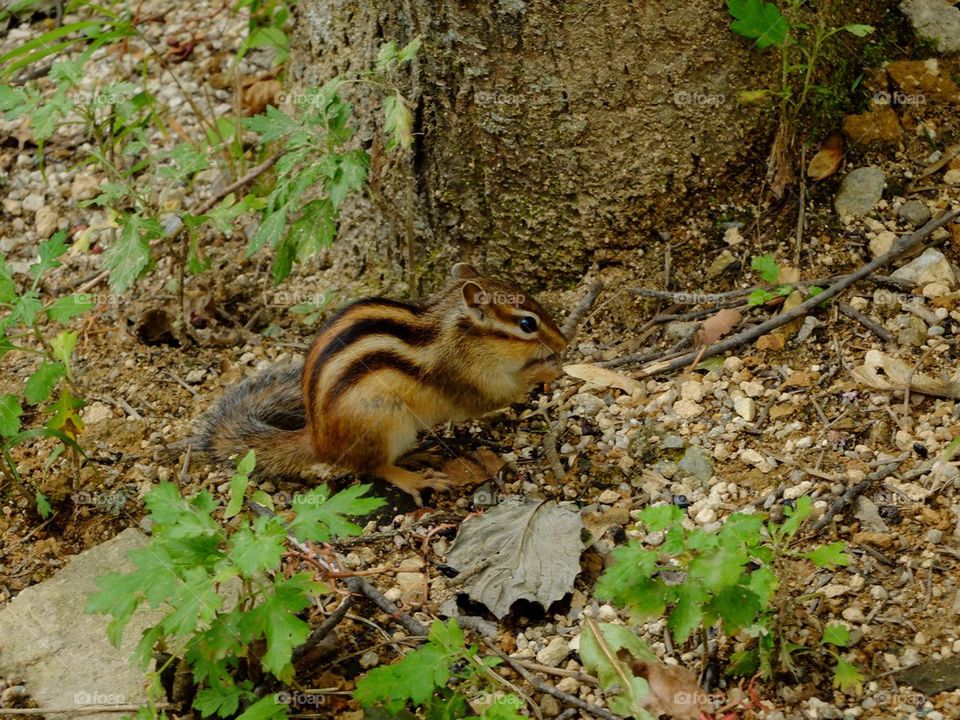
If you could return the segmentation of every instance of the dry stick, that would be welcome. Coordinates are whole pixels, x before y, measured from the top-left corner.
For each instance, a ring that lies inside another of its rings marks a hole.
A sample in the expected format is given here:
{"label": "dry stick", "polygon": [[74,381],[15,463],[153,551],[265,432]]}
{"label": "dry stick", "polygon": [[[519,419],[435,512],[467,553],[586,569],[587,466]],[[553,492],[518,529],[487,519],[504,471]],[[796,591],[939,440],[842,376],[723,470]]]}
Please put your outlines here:
{"label": "dry stick", "polygon": [[[0,715],[18,715],[29,716],[33,715],[62,714],[74,716],[104,713],[134,713],[142,709],[143,705],[129,704],[122,705],[86,705],[58,708],[54,707],[36,708],[0,708]],[[154,705],[157,709],[168,709],[175,706],[165,704]]]}
{"label": "dry stick", "polygon": [[602,708],[586,702],[577,697],[559,690],[538,678],[498,648],[492,645],[487,645],[490,649],[519,674],[531,685],[537,690],[551,695],[560,700],[605,720],[621,720],[619,717]]}
{"label": "dry stick", "polygon": [[591,309],[599,294],[604,289],[604,283],[600,280],[595,280],[590,286],[586,294],[566,318],[561,329],[565,337],[571,340],[584,315]]}
{"label": "dry stick", "polygon": [[801,151],[801,170],[799,180],[799,208],[794,253],[794,266],[799,267],[801,258],[802,248],[802,242],[805,225],[805,214],[806,192],[805,176],[806,162],[806,146],[804,145]]}
{"label": "dry stick", "polygon": [[840,312],[863,325],[879,337],[885,342],[889,342],[893,339],[893,335],[885,328],[864,314],[860,312],[847,303],[843,302],[838,302],[838,307]]}
{"label": "dry stick", "polygon": [[342,599],[336,610],[332,613],[316,628],[311,633],[305,642],[294,650],[293,655],[293,662],[295,663],[307,654],[308,650],[323,640],[345,616],[354,603],[353,596],[349,595]]}
{"label": "dry stick", "polygon": [[[932,232],[960,216],[960,209],[946,212],[937,218],[931,220],[911,235],[900,239],[891,250],[828,286],[820,293],[808,299],[790,311],[781,314],[706,348],[701,358],[712,357],[751,341],[806,314],[828,299],[840,293],[858,281],[918,246]],[[688,365],[698,356],[699,352],[690,352],[672,360],[659,362],[639,370],[633,377],[644,377],[674,370]]]}
{"label": "dry stick", "polygon": [[861,482],[851,487],[839,498],[834,502],[823,516],[815,522],[811,528],[811,533],[817,533],[829,524],[832,520],[858,497],[876,483],[888,477],[896,467],[898,463],[892,462],[882,466],[869,475]]}

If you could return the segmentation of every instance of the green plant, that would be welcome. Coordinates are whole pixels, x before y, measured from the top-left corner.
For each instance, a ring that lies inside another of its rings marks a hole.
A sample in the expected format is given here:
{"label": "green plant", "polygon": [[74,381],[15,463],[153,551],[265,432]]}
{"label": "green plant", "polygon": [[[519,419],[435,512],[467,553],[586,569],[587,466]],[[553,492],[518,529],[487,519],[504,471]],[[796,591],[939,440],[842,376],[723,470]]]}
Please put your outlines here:
{"label": "green plant", "polygon": [[[146,45],[169,80],[179,87],[178,77],[139,29],[133,8],[119,11],[85,0],[74,0],[65,10],[81,17],[19,46],[0,57],[0,111],[9,119],[26,118],[43,162],[44,145],[60,128],[81,129],[82,139],[91,145],[84,162],[95,165],[106,177],[99,195],[87,203],[108,209],[110,241],[105,257],[112,291],[123,293],[155,265],[158,254],[175,258],[182,303],[185,274],[201,274],[211,266],[203,251],[204,238],[212,232],[230,236],[240,217],[261,212],[261,226],[249,244],[251,253],[269,245],[274,251],[273,276],[278,283],[288,275],[294,261],[303,261],[335,238],[339,208],[347,195],[364,187],[370,162],[367,151],[351,143],[355,132],[351,105],[340,96],[341,88],[351,83],[366,83],[383,93],[383,125],[391,147],[409,147],[412,141],[412,114],[395,81],[397,68],[414,59],[421,45],[418,38],[399,49],[394,42],[382,45],[374,69],[354,76],[333,79],[321,88],[308,88],[295,101],[296,116],[269,106],[265,114],[250,118],[216,117],[202,109],[185,90],[182,94],[204,132],[201,137],[170,146],[159,146],[152,138],[166,133],[165,111],[147,88],[148,71],[86,91],[85,67],[97,50],[135,37]],[[255,155],[250,149],[279,144],[275,183],[261,193],[218,198],[215,205],[191,212],[182,208],[181,197],[192,191],[199,174],[219,165],[236,176]],[[237,51],[237,60],[253,48],[271,46],[279,63],[286,58],[289,3],[279,0],[240,0],[236,8],[251,12],[247,38]],[[15,86],[8,82],[24,69],[49,57],[57,57],[46,76]],[[91,243],[92,234],[87,232],[81,250]]]}
{"label": "green plant", "polygon": [[[662,532],[665,536],[659,548],[647,548],[636,540],[614,551],[613,562],[597,584],[597,595],[625,607],[634,619],[640,620],[667,614],[667,624],[675,640],[683,643],[695,630],[719,627],[729,638],[742,634],[753,639],[750,648],[733,654],[729,672],[748,676],[759,670],[764,678],[772,677],[776,669],[793,669],[793,655],[802,650],[813,653],[815,649],[790,643],[786,636],[794,605],[806,597],[792,598],[780,593],[783,562],[790,560],[806,560],[818,567],[832,567],[849,564],[844,542],[831,543],[803,553],[790,549],[797,532],[811,512],[812,502],[808,495],[798,498],[794,507],[785,507],[786,520],[779,524],[768,522],[759,514],[732,514],[717,531],[689,530],[682,523],[686,513],[675,505],[651,506],[641,512],[639,519],[648,532]],[[842,690],[852,689],[860,679],[854,668],[831,648],[830,653],[836,660],[834,680]],[[823,644],[843,648],[845,636],[836,629],[824,635]]]}
{"label": "green plant", "polygon": [[777,101],[780,123],[768,163],[774,180],[773,186],[778,196],[792,175],[792,164],[790,157],[793,153],[797,129],[806,110],[812,93],[834,95],[837,89],[817,84],[825,47],[830,40],[842,32],[863,38],[875,30],[872,26],[864,24],[849,24],[838,27],[828,26],[823,9],[810,11],[805,0],[783,0],[781,7],[763,0],[727,0],[727,8],[733,20],[730,26],[732,31],[753,41],[758,49],[774,48],[780,55],[780,73],[776,87],[742,91],[739,96],[740,102],[753,103],[770,97]]}
{"label": "green plant", "polygon": [[[357,683],[354,698],[367,707],[381,705],[394,717],[410,704],[424,711],[429,718],[466,718],[470,720],[511,720],[524,717],[519,712],[524,703],[514,694],[497,692],[492,668],[499,664],[499,659],[480,656],[476,645],[466,646],[463,632],[454,619],[444,622],[437,621],[431,626],[427,643],[404,656],[400,661],[384,667],[375,668]],[[480,696],[483,708],[478,715],[471,711],[470,701]]]}
{"label": "green plant", "polygon": [[[287,523],[271,513],[250,518],[242,512],[255,459],[252,451],[241,460],[230,484],[230,500],[223,509],[207,490],[185,498],[172,483],[161,483],[144,497],[154,529],[148,545],[129,554],[136,569],[128,573],[111,573],[96,580],[101,590],[89,599],[88,612],[109,614],[108,637],[117,646],[131,617],[140,607],[163,608],[162,618],[143,633],[134,657],[145,669],[158,647],[168,659],[153,673],[155,698],[160,692],[158,678],[170,664],[180,659],[189,667],[198,690],[193,705],[203,716],[238,717],[246,719],[287,717],[286,707],[275,694],[260,698],[254,691],[254,677],[272,676],[279,683],[294,682],[293,650],[307,639],[311,627],[298,615],[311,605],[311,597],[323,587],[304,571],[288,576],[281,572],[288,532],[301,541],[324,542],[335,536],[360,535],[361,529],[344,516],[365,514],[383,504],[379,498],[362,497],[370,486],[357,485],[332,496],[325,485],[293,498],[294,518]],[[269,496],[256,491],[251,498],[271,505]],[[157,717],[155,708],[145,710],[142,717]]]}
{"label": "green plant", "polygon": [[[756,306],[763,305],[777,298],[789,296],[795,290],[795,285],[788,283],[783,283],[779,281],[781,270],[780,266],[770,252],[760,256],[754,256],[751,260],[751,268],[756,271],[762,280],[773,287],[759,287],[754,289],[748,297],[748,306]],[[824,291],[819,287],[810,285],[802,287],[809,297],[813,297]]]}
{"label": "green plant", "polygon": [[[10,452],[14,446],[41,437],[53,438],[59,442],[46,461],[48,467],[66,450],[77,467],[83,454],[75,438],[83,426],[78,411],[84,404],[74,380],[71,360],[78,337],[78,332],[65,329],[69,322],[91,309],[93,304],[88,295],[72,294],[44,302],[40,295],[40,283],[46,273],[61,264],[59,259],[67,250],[66,233],[61,231],[38,246],[38,261],[27,268],[33,283],[26,289],[19,290],[4,257],[0,254],[0,310],[5,311],[0,321],[0,359],[10,353],[22,353],[36,357],[40,362],[18,393],[8,392],[0,395],[0,433],[2,457],[0,467],[4,476],[35,502],[39,513],[45,517],[52,511],[47,498],[37,489],[32,496],[24,488],[17,466]],[[44,416],[47,420],[36,426],[23,429],[24,419],[37,424]]]}

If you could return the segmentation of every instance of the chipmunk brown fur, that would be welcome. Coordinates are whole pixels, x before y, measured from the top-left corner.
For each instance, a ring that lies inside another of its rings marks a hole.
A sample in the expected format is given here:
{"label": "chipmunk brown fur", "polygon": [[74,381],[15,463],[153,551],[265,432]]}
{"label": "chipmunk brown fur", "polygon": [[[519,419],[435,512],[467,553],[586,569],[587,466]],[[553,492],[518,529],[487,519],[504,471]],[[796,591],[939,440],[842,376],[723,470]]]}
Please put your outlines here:
{"label": "chipmunk brown fur", "polygon": [[414,445],[419,431],[450,420],[458,421],[507,406],[525,396],[533,386],[559,377],[558,354],[568,341],[540,305],[507,284],[480,275],[471,265],[455,264],[447,287],[420,305],[375,297],[356,302],[339,311],[324,327],[312,345],[302,366],[272,369],[231,389],[204,418],[194,447],[224,458],[252,447],[256,452],[258,468],[272,474],[290,474],[322,462],[381,477],[418,499],[421,488],[445,488],[447,478],[433,470],[419,473],[397,466],[395,461]]}

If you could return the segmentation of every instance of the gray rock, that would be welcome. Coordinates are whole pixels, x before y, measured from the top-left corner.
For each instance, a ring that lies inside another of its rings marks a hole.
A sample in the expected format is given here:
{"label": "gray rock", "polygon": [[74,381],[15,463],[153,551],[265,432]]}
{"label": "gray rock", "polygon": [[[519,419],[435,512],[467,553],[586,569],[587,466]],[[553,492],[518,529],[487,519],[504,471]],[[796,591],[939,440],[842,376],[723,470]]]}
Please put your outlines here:
{"label": "gray rock", "polygon": [[[0,676],[17,674],[22,678],[31,696],[40,707],[77,706],[76,716],[80,716],[84,705],[99,704],[137,704],[145,701],[146,678],[130,661],[143,630],[161,620],[162,612],[148,611],[136,614],[126,629],[119,650],[107,641],[106,628],[109,620],[107,616],[86,614],[84,610],[88,596],[96,591],[95,579],[102,574],[133,569],[127,557],[129,551],[143,547],[147,541],[143,534],[131,527],[110,541],[73,557],[66,566],[48,580],[24,590],[0,612],[0,636],[3,640],[3,651],[0,655]],[[116,720],[117,713],[82,714],[85,719]]]}
{"label": "gray rock", "polygon": [[696,446],[688,447],[683,457],[678,464],[678,469],[682,472],[697,479],[702,483],[708,482],[712,476],[714,468],[711,458],[700,448]]}
{"label": "gray rock", "polygon": [[947,0],[905,0],[900,4],[900,8],[909,19],[919,37],[936,41],[938,51],[943,53],[960,52],[960,9]]}
{"label": "gray rock", "polygon": [[672,344],[676,343],[691,337],[701,325],[697,322],[677,321],[666,324],[664,331],[665,340]]}
{"label": "gray rock", "polygon": [[665,449],[679,449],[684,447],[684,443],[683,438],[678,435],[672,434],[665,436],[661,442],[661,447]]}
{"label": "gray rock", "polygon": [[834,203],[837,214],[842,217],[846,216],[861,217],[871,212],[882,197],[885,180],[885,173],[877,167],[862,167],[852,171],[844,178]]}
{"label": "gray rock", "polygon": [[935,248],[928,248],[922,254],[892,273],[892,277],[910,283],[914,286],[920,286],[932,283],[942,283],[950,288],[956,287],[957,281],[956,274],[952,266],[943,253]]}
{"label": "gray rock", "polygon": [[910,200],[899,207],[896,213],[898,218],[915,228],[923,225],[931,219],[931,213],[928,207],[922,202],[918,200]]}

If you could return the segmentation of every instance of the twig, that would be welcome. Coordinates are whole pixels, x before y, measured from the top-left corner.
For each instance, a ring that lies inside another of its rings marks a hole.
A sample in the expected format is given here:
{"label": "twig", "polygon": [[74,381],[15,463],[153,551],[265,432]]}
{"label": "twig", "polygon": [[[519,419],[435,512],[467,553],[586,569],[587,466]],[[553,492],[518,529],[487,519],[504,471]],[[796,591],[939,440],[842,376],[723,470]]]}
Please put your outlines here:
{"label": "twig", "polygon": [[604,283],[600,280],[595,280],[589,287],[587,292],[574,309],[569,313],[562,326],[561,330],[565,337],[572,339],[584,315],[591,309],[600,293],[604,287]]}
{"label": "twig", "polygon": [[324,639],[342,620],[354,603],[353,596],[348,595],[341,600],[336,610],[332,613],[316,628],[311,633],[305,642],[294,650],[293,655],[293,662],[295,663],[307,654],[310,649]]}
{"label": "twig", "polygon": [[838,301],[837,305],[841,313],[865,326],[885,342],[889,342],[893,339],[893,335],[885,328],[864,314],[860,312],[847,303]]}
{"label": "twig", "polygon": [[[835,283],[825,288],[821,293],[809,298],[791,310],[771,318],[766,321],[708,347],[702,354],[703,358],[715,356],[742,345],[768,333],[773,330],[807,314],[826,300],[837,295],[855,283],[915,248],[932,232],[960,216],[960,209],[945,212],[937,218],[931,220],[912,234],[900,239],[891,250],[849,274],[843,276]],[[688,365],[699,356],[697,352],[691,352],[668,361],[661,361],[640,369],[634,376],[643,377],[671,371]]]}
{"label": "twig", "polygon": [[882,466],[869,475],[861,482],[847,489],[845,493],[833,503],[824,515],[814,523],[811,529],[811,533],[817,533],[825,527],[841,512],[874,484],[888,477],[897,465],[892,462]]}
{"label": "twig", "polygon": [[550,420],[544,411],[543,416],[547,425],[547,429],[542,438],[542,444],[546,458],[554,475],[557,484],[562,483],[566,473],[565,473],[557,451],[557,440],[558,436],[557,427],[565,424],[565,413],[561,413],[560,417],[554,425]]}
{"label": "twig", "polygon": [[509,656],[493,645],[488,645],[489,649],[503,660],[537,690],[551,695],[555,698],[605,720],[621,720],[619,717],[602,708],[584,701],[577,697],[559,690],[538,678]]}
{"label": "twig", "polygon": [[801,257],[803,236],[805,227],[805,214],[806,192],[805,176],[806,164],[806,144],[801,147],[801,160],[799,178],[799,206],[794,253],[794,265],[799,268]]}

